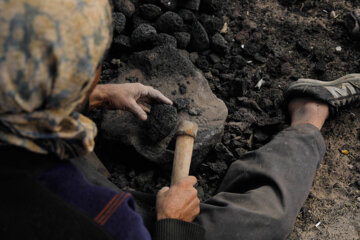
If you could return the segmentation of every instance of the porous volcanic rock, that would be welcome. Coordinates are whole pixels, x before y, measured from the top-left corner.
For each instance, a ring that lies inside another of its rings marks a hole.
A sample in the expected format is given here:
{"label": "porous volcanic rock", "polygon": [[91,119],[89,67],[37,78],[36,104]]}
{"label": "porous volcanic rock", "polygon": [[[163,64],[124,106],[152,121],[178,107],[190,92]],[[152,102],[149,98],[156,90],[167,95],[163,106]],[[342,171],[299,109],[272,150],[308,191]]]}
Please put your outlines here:
{"label": "porous volcanic rock", "polygon": [[172,11],[176,9],[178,5],[178,1],[176,0],[159,0],[159,2],[162,8],[166,9],[164,10],[168,10]]}
{"label": "porous volcanic rock", "polygon": [[222,19],[215,16],[208,15],[206,14],[202,14],[199,18],[199,20],[209,35],[212,35],[216,33],[219,33],[223,27],[224,23]]}
{"label": "porous volcanic rock", "polygon": [[160,16],[156,22],[156,27],[159,32],[167,33],[171,33],[179,31],[181,31],[183,26],[183,19],[176,13],[169,11]]}
{"label": "porous volcanic rock", "polygon": [[129,0],[114,0],[112,1],[115,9],[115,11],[123,13],[127,18],[129,18],[133,15],[135,11],[135,7],[133,3]]}
{"label": "porous volcanic rock", "polygon": [[133,46],[138,47],[146,47],[146,45],[151,44],[157,32],[155,28],[148,24],[142,24],[134,30],[131,35],[131,42]]}
{"label": "porous volcanic rock", "polygon": [[[150,85],[161,91],[164,95],[175,100],[179,98],[188,99],[183,106],[177,106],[196,110],[199,114],[190,115],[188,111],[178,111],[177,124],[182,120],[189,120],[198,123],[199,127],[198,136],[195,140],[192,165],[194,167],[198,166],[205,158],[207,154],[221,139],[225,121],[228,115],[228,111],[223,101],[217,98],[212,92],[207,81],[202,74],[185,55],[181,54],[178,50],[170,46],[161,46],[150,50],[135,53],[129,58],[130,63],[127,71],[122,72],[118,79],[113,82],[119,83],[125,83],[128,77],[137,77],[138,81],[145,85]],[[175,140],[176,127],[173,129],[170,134],[157,142],[150,141],[146,136],[148,128],[147,123],[139,120],[132,114],[128,112],[106,110],[102,116],[101,131],[104,139],[133,147],[137,152],[151,161],[163,164],[172,162],[174,150],[169,144]],[[186,93],[180,94],[178,90],[180,84],[186,85],[187,89]]]}
{"label": "porous volcanic rock", "polygon": [[148,127],[147,134],[150,140],[155,143],[161,140],[170,134],[175,127],[176,127],[177,121],[177,109],[173,106],[165,104],[155,104],[157,105],[152,106],[150,112],[148,116],[147,123]]}
{"label": "porous volcanic rock", "polygon": [[176,37],[177,43],[177,47],[181,49],[186,49],[190,41],[191,37],[191,35],[189,33],[185,32],[175,32],[174,35],[175,39]]}
{"label": "porous volcanic rock", "polygon": [[197,51],[201,51],[206,49],[209,47],[210,43],[208,35],[205,29],[199,21],[195,20],[194,20],[191,26],[191,35],[190,48],[193,50]]}
{"label": "porous volcanic rock", "polygon": [[113,15],[114,31],[115,35],[119,35],[120,34],[124,31],[126,24],[126,18],[124,14],[120,12],[114,12]]}
{"label": "porous volcanic rock", "polygon": [[153,41],[153,45],[155,46],[159,46],[166,45],[171,46],[176,48],[177,46],[177,41],[175,37],[165,33],[161,33],[156,35]]}
{"label": "porous volcanic rock", "polygon": [[220,55],[224,55],[228,53],[229,52],[228,45],[227,41],[224,38],[221,34],[217,33],[212,38],[211,44],[214,51]]}
{"label": "porous volcanic rock", "polygon": [[180,1],[182,2],[182,6],[187,9],[194,11],[198,11],[200,7],[201,0],[186,0],[184,1]]}
{"label": "porous volcanic rock", "polygon": [[155,5],[151,4],[144,4],[139,7],[139,8],[141,16],[145,19],[152,21],[156,20],[161,14],[161,8]]}

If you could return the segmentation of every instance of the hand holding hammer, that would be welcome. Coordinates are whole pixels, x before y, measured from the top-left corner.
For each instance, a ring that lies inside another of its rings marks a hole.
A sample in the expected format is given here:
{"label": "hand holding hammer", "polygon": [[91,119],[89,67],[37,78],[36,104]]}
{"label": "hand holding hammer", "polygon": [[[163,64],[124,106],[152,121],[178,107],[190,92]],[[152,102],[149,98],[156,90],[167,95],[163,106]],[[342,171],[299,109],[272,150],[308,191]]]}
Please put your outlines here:
{"label": "hand holding hammer", "polygon": [[198,127],[197,124],[188,121],[180,122],[177,132],[177,136],[171,183],[171,188],[165,187],[158,192],[157,199],[157,219],[160,220],[168,218],[183,220],[191,223],[200,212],[200,201],[197,196],[197,190],[193,187],[197,181],[195,177],[188,177],[189,173],[193,148],[194,142],[197,132]]}

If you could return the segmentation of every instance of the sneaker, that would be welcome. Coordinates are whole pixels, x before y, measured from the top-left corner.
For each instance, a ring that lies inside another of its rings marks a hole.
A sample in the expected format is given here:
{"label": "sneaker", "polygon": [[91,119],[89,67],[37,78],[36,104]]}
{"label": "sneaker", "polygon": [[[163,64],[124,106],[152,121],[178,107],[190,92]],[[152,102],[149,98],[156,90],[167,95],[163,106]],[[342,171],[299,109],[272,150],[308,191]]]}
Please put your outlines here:
{"label": "sneaker", "polygon": [[333,81],[322,81],[310,79],[300,79],[295,82],[291,83],[284,91],[284,97],[287,102],[296,97],[310,97],[319,100],[328,104],[330,108],[330,112],[331,114],[335,113],[342,107],[355,103],[360,102],[360,74],[350,74]]}

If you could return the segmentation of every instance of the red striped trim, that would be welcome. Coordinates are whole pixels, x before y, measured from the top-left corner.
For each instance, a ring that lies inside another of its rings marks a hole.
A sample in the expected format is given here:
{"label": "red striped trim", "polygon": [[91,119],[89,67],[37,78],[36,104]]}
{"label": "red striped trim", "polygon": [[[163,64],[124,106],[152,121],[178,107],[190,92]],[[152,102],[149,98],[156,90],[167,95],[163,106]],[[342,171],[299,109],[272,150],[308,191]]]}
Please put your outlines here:
{"label": "red striped trim", "polygon": [[103,221],[102,221],[98,224],[102,225],[105,225],[106,223],[110,218],[122,204],[124,200],[128,198],[131,195],[128,193],[127,192],[123,198],[122,197],[119,203],[118,201],[118,204],[112,208],[110,212],[104,217]]}
{"label": "red striped trim", "polygon": [[120,195],[121,194],[116,194],[101,211],[94,219],[94,221],[100,225],[104,225],[116,211],[121,205],[122,203],[130,194],[126,193],[127,194],[123,193]]}
{"label": "red striped trim", "polygon": [[118,201],[121,196],[118,194],[116,194],[108,203],[101,211],[94,219],[95,222],[99,222],[102,217],[109,208],[111,208],[112,205]]}

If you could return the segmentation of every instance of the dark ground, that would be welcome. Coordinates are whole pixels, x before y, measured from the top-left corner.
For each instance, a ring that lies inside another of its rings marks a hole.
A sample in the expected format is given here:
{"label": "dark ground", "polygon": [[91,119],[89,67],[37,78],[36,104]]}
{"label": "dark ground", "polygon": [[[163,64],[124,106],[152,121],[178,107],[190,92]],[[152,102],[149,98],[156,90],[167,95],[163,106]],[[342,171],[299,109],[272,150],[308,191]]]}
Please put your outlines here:
{"label": "dark ground", "polygon": [[[269,141],[274,134],[286,126],[283,104],[282,91],[287,84],[302,77],[320,79],[326,81],[334,79],[350,73],[360,72],[360,43],[350,38],[343,21],[346,13],[360,6],[360,1],[324,0],[315,1],[307,0],[290,1],[264,0],[249,1],[243,0],[227,0],[222,2],[225,7],[222,12],[216,12],[228,25],[228,32],[223,35],[228,42],[229,52],[215,60],[209,51],[201,52],[195,63],[204,73],[214,93],[225,102],[230,111],[222,140],[210,154],[208,160],[200,165],[193,173],[199,180],[198,190],[201,199],[205,199],[214,194],[229,165],[245,152],[256,149]],[[327,122],[322,132],[327,142],[327,152],[318,171],[310,194],[298,217],[294,230],[288,239],[360,239],[360,109],[353,109],[341,111],[341,116]],[[106,161],[113,174],[112,181],[125,190],[137,190],[147,192],[155,192],[163,186],[169,183],[170,172],[163,171],[159,167],[144,160],[136,160],[130,150],[124,149],[124,156],[114,156],[110,153],[102,151],[101,136],[100,134],[97,151],[101,158]],[[130,163],[125,163],[124,158],[128,154],[132,154]],[[260,89],[255,86],[261,79],[265,82]],[[349,150],[349,155],[342,154],[340,150]]]}

